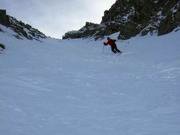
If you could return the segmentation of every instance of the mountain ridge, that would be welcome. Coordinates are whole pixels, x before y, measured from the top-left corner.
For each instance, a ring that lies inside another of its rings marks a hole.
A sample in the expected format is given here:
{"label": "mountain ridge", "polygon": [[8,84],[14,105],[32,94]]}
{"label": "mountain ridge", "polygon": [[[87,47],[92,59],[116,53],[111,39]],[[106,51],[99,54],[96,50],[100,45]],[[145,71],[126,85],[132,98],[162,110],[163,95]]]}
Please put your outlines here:
{"label": "mountain ridge", "polygon": [[96,24],[88,22],[79,30],[71,32],[67,32],[63,37],[63,39],[83,38],[93,37],[96,39],[102,38],[105,36],[107,36],[117,32],[121,32],[120,33],[118,38],[126,40],[139,34],[142,36],[146,35],[149,33],[151,34],[156,33],[158,36],[166,34],[173,31],[176,28],[180,26],[180,2],[177,0],[171,0],[173,1],[165,0],[135,0],[137,1],[131,0],[117,0],[112,6],[110,9],[105,11],[100,24]]}

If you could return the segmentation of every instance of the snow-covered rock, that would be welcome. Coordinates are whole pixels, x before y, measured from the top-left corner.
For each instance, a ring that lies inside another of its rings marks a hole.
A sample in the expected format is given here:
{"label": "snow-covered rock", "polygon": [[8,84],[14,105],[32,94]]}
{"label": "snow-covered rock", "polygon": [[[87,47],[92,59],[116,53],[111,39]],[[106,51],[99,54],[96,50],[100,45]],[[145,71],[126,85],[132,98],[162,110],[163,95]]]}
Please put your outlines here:
{"label": "snow-covered rock", "polygon": [[46,35],[41,32],[37,29],[34,28],[28,24],[26,24],[21,21],[19,21],[13,17],[10,16],[6,14],[6,10],[0,10],[0,18],[1,16],[0,22],[1,26],[0,24],[0,32],[6,32],[4,31],[3,30],[4,25],[5,27],[9,27],[13,31],[13,36],[14,36],[19,39],[21,39],[25,38],[31,40],[40,40],[46,38],[47,38]]}

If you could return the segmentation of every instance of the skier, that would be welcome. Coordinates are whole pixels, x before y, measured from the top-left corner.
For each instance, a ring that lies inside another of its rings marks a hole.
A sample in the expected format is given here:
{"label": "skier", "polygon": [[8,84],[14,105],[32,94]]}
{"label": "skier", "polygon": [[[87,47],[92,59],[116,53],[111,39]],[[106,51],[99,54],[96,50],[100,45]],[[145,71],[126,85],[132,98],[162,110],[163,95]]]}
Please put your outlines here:
{"label": "skier", "polygon": [[117,41],[115,40],[114,40],[109,37],[107,37],[107,42],[104,42],[105,47],[106,45],[110,45],[111,47],[112,52],[115,53],[122,53],[117,47],[115,42]]}

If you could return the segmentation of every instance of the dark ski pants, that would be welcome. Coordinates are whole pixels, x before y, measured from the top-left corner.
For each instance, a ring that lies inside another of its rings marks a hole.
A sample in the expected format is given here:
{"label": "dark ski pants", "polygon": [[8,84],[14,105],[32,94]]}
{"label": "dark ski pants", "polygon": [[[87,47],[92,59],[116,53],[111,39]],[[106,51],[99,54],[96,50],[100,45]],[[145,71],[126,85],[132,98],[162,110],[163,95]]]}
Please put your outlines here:
{"label": "dark ski pants", "polygon": [[111,49],[113,53],[121,53],[121,52],[117,47],[116,45],[111,45]]}

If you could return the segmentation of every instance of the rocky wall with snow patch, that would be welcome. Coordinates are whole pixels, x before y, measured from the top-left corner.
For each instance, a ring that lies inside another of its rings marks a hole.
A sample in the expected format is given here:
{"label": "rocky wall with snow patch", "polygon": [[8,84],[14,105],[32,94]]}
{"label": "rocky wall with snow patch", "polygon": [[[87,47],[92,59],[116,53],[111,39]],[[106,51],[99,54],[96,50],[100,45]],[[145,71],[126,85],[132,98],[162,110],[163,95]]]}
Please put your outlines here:
{"label": "rocky wall with snow patch", "polygon": [[[93,25],[93,23],[90,23],[93,30],[89,31],[90,30],[86,29],[82,34],[81,29],[87,28],[87,25],[87,24],[75,33],[67,34],[67,32],[63,38],[63,39],[72,38],[93,37],[97,39],[117,32],[120,32],[119,37],[119,39],[128,39],[135,36],[139,34],[139,35],[143,36],[148,34],[149,33],[153,34],[154,32],[158,35],[163,35],[168,33],[172,31],[176,28],[180,26],[180,1],[176,0],[139,0],[133,1],[135,0],[117,0],[112,6],[110,9],[105,11],[100,24]],[[103,26],[102,30],[98,27]],[[74,35],[78,33],[78,36],[74,36]]]}

